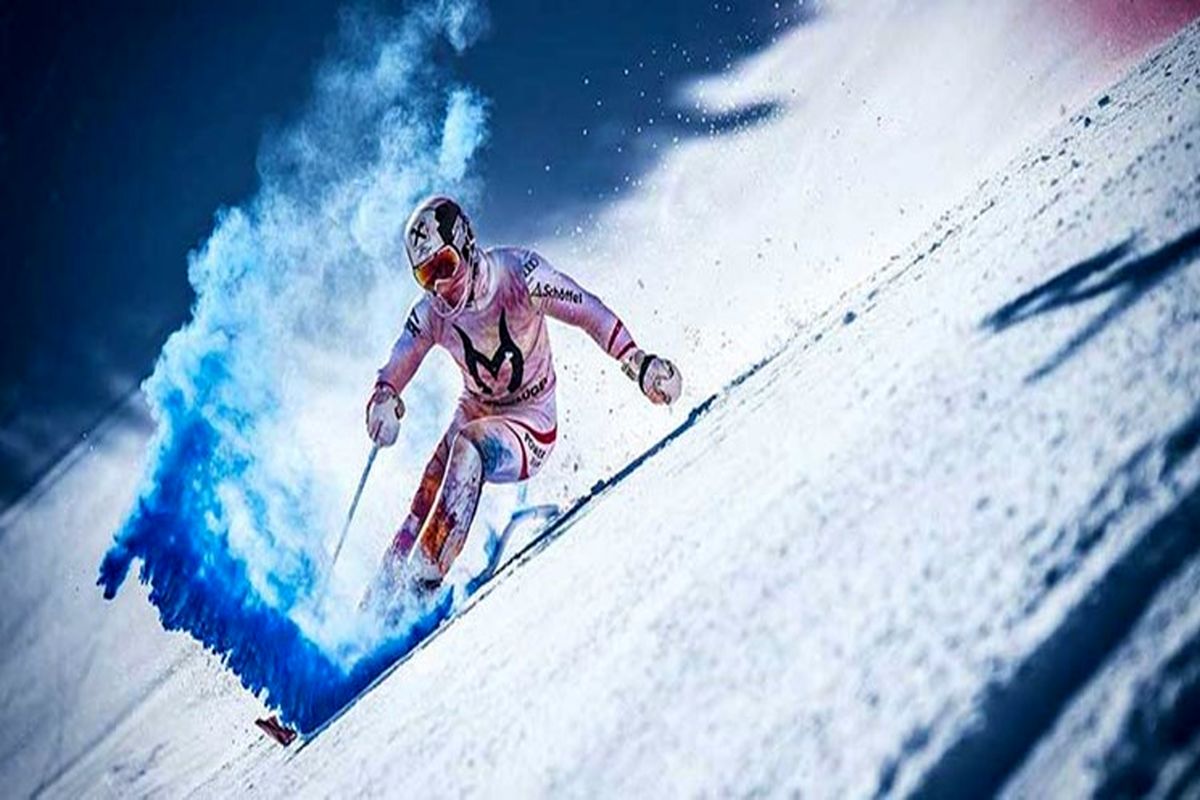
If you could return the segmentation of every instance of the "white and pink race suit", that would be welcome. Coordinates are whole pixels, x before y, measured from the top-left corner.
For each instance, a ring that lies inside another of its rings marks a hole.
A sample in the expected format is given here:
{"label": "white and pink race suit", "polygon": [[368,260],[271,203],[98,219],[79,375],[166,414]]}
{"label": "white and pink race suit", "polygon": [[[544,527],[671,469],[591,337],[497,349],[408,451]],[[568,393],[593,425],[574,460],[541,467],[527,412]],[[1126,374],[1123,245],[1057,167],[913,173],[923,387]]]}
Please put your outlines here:
{"label": "white and pink race suit", "polygon": [[430,349],[436,344],[448,350],[463,374],[464,389],[450,424],[427,464],[408,516],[396,534],[384,566],[394,568],[405,559],[429,517],[444,479],[451,450],[460,434],[467,436],[479,452],[483,468],[477,485],[443,488],[463,495],[461,513],[440,509],[422,540],[422,548],[442,576],[463,545],[483,482],[506,483],[524,480],[537,473],[552,451],[557,437],[554,366],[545,317],[551,317],[582,329],[610,356],[620,361],[636,351],[635,341],[621,321],[601,300],[552,267],[542,256],[525,248],[499,247],[481,252],[478,272],[465,307],[456,314],[444,317],[435,312],[431,297],[425,293],[413,305],[387,364],[379,370],[378,380],[401,393]]}

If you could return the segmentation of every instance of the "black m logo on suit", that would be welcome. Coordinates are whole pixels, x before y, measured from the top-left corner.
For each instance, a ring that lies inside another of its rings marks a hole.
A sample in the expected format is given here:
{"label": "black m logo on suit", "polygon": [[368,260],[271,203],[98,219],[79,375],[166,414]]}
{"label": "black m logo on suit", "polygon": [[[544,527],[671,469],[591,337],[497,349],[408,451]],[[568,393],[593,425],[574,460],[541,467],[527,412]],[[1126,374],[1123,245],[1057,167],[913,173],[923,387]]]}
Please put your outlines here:
{"label": "black m logo on suit", "polygon": [[505,311],[502,309],[499,320],[499,345],[494,354],[489,358],[477,351],[467,334],[457,325],[453,326],[462,340],[465,361],[473,379],[483,394],[492,395],[493,391],[482,380],[479,369],[481,365],[495,380],[507,356],[511,358],[511,375],[506,392],[513,392],[522,385],[524,360],[522,353],[513,340],[507,327]]}

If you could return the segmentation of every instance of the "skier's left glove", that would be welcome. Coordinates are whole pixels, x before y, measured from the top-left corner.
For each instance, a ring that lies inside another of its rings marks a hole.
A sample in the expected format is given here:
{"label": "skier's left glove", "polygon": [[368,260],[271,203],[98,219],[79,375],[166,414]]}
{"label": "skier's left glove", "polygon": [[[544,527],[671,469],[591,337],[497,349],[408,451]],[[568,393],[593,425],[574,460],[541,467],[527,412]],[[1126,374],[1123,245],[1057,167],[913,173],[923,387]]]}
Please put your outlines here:
{"label": "skier's left glove", "polygon": [[636,382],[643,393],[655,404],[671,404],[680,396],[682,385],[682,377],[677,367],[668,360],[637,349],[623,361],[622,368],[626,375]]}
{"label": "skier's left glove", "polygon": [[368,435],[377,446],[388,447],[394,444],[397,439],[401,420],[405,412],[404,405],[397,392],[389,383],[378,382],[366,407],[366,424]]}

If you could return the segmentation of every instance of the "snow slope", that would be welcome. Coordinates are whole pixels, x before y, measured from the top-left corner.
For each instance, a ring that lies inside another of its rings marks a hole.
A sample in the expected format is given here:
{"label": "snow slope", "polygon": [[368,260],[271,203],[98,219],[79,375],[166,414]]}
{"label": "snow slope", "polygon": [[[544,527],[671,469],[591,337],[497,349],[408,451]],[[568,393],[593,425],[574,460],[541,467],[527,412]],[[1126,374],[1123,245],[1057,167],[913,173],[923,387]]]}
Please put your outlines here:
{"label": "snow slope", "polygon": [[[1195,691],[1197,499],[1200,378],[1200,169],[1200,66],[1196,26],[1109,91],[1084,50],[1045,50],[1049,82],[1003,72],[990,88],[1028,94],[1029,113],[963,120],[964,130],[988,132],[1002,118],[1021,122],[988,138],[943,138],[957,109],[1006,105],[972,103],[971,78],[939,95],[952,109],[887,141],[928,145],[909,154],[918,167],[948,161],[952,175],[921,191],[931,171],[879,175],[891,156],[863,150],[876,115],[866,111],[840,130],[867,163],[821,162],[816,147],[798,148],[807,163],[778,171],[769,159],[795,144],[798,109],[752,132],[683,149],[588,238],[546,245],[597,270],[623,236],[697,237],[694,254],[749,254],[756,234],[744,224],[725,251],[709,240],[713,208],[689,193],[697,167],[726,152],[734,178],[711,175],[712,191],[752,178],[776,199],[768,229],[823,232],[824,261],[787,235],[762,244],[762,262],[785,264],[731,305],[733,317],[690,329],[662,349],[691,354],[693,406],[765,351],[792,316],[801,322],[772,358],[718,398],[677,439],[596,500],[545,550],[505,578],[485,599],[307,749],[293,755],[260,739],[249,725],[259,706],[184,637],[161,634],[142,592],[127,590],[107,607],[91,586],[100,553],[135,491],[147,430],[113,419],[39,492],[3,518],[6,647],[0,769],[14,794],[381,794],[786,794],[857,796],[1005,789],[1016,795],[1081,794],[1166,767],[1168,777],[1196,763],[1188,735],[1160,736],[1139,719],[1173,720],[1189,733],[1187,711],[1171,704]],[[767,51],[739,78],[800,82],[821,71],[811,60],[850,41],[885,42],[895,26],[865,31],[849,9]],[[901,53],[867,46],[851,71],[873,86],[855,99],[904,108],[903,89],[924,67],[920,40]],[[624,433],[572,483],[573,458],[562,452],[555,492],[569,497],[683,420],[656,420],[643,440]],[[597,441],[604,402],[585,397],[576,371],[563,380],[577,442]],[[633,303],[645,329],[669,297],[694,316],[701,295],[674,274]],[[938,43],[962,14],[948,2],[909,24]],[[682,209],[663,232],[647,233],[648,207]],[[800,298],[793,309],[763,305],[781,287]],[[567,336],[561,363],[583,362],[585,351]],[[872,175],[882,196],[852,205]],[[713,280],[728,273],[694,257],[696,272]],[[988,63],[981,42],[964,35],[962,49]],[[1044,131],[1062,103],[1081,108]],[[912,202],[917,212],[899,222],[893,203]],[[818,201],[788,195],[823,186]]]}
{"label": "snow slope", "polygon": [[[1197,491],[1200,484],[1200,172],[1191,150],[1200,145],[1200,64],[1192,34],[1050,133],[891,266],[855,289],[700,419],[690,431],[612,490],[563,537],[504,584],[311,747],[291,759],[274,753],[271,791],[395,794],[417,791],[582,794],[803,793],[824,796],[979,794],[997,789],[1043,737],[1053,746],[1053,709],[1089,702],[1090,678],[1113,650],[1126,681],[1196,634]],[[1025,796],[1077,795],[1115,778],[1101,767],[1041,766],[1036,757],[1010,788]],[[1176,574],[1160,601],[1173,630],[1119,630],[1077,667],[1058,665],[1047,649],[1070,644],[1081,614],[1091,638],[1104,639],[1106,626],[1137,623],[1138,612]],[[253,774],[234,768],[209,788],[231,791]],[[1129,238],[1132,244],[1101,265],[1090,259]]]}

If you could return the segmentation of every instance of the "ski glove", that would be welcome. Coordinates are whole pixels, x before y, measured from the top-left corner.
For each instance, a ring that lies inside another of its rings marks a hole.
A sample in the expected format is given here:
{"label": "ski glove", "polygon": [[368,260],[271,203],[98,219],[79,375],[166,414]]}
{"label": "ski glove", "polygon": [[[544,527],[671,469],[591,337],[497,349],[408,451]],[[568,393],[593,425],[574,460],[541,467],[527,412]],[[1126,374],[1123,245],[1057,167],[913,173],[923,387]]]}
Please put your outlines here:
{"label": "ski glove", "polygon": [[642,392],[655,404],[670,404],[677,400],[681,392],[682,377],[679,371],[671,361],[652,354],[647,354],[637,348],[623,363],[622,368],[626,375],[637,382]]}
{"label": "ski glove", "polygon": [[404,404],[393,387],[389,384],[382,382],[376,384],[366,409],[366,423],[368,435],[375,444],[381,447],[387,447],[393,445],[397,439],[401,420],[405,411]]}

